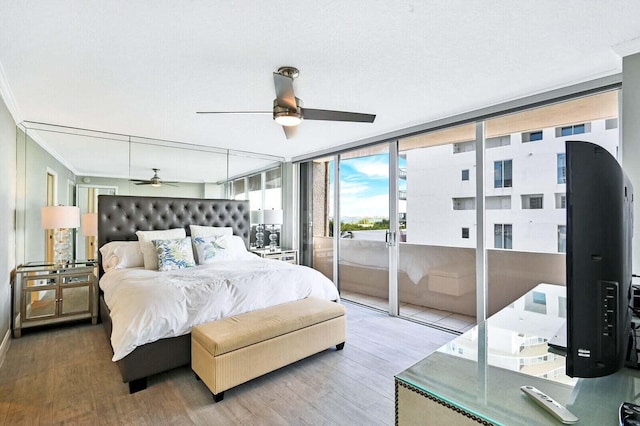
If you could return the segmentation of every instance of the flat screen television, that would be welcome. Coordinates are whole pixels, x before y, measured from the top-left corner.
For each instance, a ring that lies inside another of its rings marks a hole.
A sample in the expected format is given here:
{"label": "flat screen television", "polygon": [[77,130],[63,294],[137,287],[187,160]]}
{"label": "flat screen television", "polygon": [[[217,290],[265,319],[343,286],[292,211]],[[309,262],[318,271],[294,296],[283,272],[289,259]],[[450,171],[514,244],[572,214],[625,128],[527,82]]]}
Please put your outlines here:
{"label": "flat screen television", "polygon": [[633,206],[633,188],[618,161],[604,148],[590,142],[566,141],[566,262],[567,310],[566,373],[572,377],[598,377],[612,374],[627,364],[636,365],[635,339],[631,324],[632,264]]}

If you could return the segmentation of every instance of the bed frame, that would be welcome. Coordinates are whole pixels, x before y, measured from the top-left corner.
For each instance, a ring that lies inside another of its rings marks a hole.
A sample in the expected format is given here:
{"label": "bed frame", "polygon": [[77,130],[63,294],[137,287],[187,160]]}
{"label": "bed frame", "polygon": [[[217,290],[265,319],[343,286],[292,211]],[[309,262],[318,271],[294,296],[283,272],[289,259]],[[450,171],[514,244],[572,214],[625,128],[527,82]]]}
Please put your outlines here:
{"label": "bed frame", "polygon": [[[250,210],[248,201],[216,199],[203,199],[100,195],[98,205],[98,248],[111,241],[137,241],[135,231],[162,230],[183,227],[190,236],[189,225],[233,227],[233,234],[243,238],[249,248],[250,224]],[[189,334],[178,337],[163,339],[138,347],[131,353],[117,362],[124,382],[129,384],[130,394],[145,389],[147,385],[147,377],[162,372],[191,363],[191,339]],[[111,335],[111,320],[109,310],[101,293],[100,298],[100,316],[109,340]],[[104,274],[101,258],[99,254],[99,275]]]}

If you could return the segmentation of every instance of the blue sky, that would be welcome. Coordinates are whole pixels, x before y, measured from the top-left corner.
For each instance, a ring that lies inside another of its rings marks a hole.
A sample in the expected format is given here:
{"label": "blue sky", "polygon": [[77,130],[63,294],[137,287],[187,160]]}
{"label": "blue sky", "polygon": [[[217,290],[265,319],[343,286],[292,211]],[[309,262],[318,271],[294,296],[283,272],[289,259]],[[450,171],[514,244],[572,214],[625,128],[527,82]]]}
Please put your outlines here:
{"label": "blue sky", "polygon": [[[388,196],[389,174],[389,155],[385,153],[342,160],[340,169],[341,177],[341,213],[343,217],[388,217],[388,208],[389,200]],[[406,159],[400,158],[400,167],[406,167]],[[333,167],[331,167],[330,181],[334,182]]]}

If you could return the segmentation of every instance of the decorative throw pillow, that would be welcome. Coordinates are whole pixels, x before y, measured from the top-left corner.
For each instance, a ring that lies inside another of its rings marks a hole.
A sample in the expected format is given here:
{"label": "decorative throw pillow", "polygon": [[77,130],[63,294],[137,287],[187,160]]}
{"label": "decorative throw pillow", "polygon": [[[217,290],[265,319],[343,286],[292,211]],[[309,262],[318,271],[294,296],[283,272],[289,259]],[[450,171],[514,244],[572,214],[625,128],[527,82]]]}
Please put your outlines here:
{"label": "decorative throw pillow", "polygon": [[182,269],[195,266],[194,258],[191,243],[191,239],[188,237],[179,239],[161,240],[153,240],[153,244],[155,248],[157,256],[158,268],[159,271],[166,271],[178,269]]}
{"label": "decorative throw pillow", "polygon": [[144,261],[142,253],[140,250],[138,241],[113,241],[104,245],[99,249],[102,256],[102,266],[104,271],[106,272],[112,269],[139,267],[144,266]]}
{"label": "decorative throw pillow", "polygon": [[204,264],[229,258],[229,238],[225,235],[217,235],[219,236],[196,237],[193,238],[193,242],[195,249],[198,264]]}
{"label": "decorative throw pillow", "polygon": [[156,239],[171,239],[186,238],[186,232],[184,228],[175,228],[175,229],[156,231],[137,231],[136,235],[139,241],[139,246],[144,258],[144,268],[150,270],[158,270],[157,256],[155,248],[152,241]]}

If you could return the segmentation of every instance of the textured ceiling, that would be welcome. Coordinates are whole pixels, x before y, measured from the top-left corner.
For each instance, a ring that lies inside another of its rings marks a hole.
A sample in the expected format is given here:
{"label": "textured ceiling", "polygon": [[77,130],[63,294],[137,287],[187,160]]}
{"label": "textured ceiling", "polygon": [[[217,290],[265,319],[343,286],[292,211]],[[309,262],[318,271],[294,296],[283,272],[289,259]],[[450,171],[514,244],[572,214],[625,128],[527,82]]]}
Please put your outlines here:
{"label": "textured ceiling", "polygon": [[[0,6],[0,90],[17,121],[28,120],[281,156],[287,159],[536,93],[621,72],[621,59],[613,47],[636,40],[640,35],[640,1],[430,1],[331,1],[317,2],[105,1],[0,1]],[[374,124],[303,121],[295,139],[286,140],[281,128],[268,116],[195,115],[199,110],[270,110],[274,96],[272,73],[285,64],[295,66],[302,72],[294,84],[297,96],[310,108],[343,110],[378,114]],[[78,174],[93,174],[97,157],[93,149],[64,148],[44,139]],[[117,168],[123,157],[121,145],[109,150],[107,141],[101,141],[101,161]]]}

